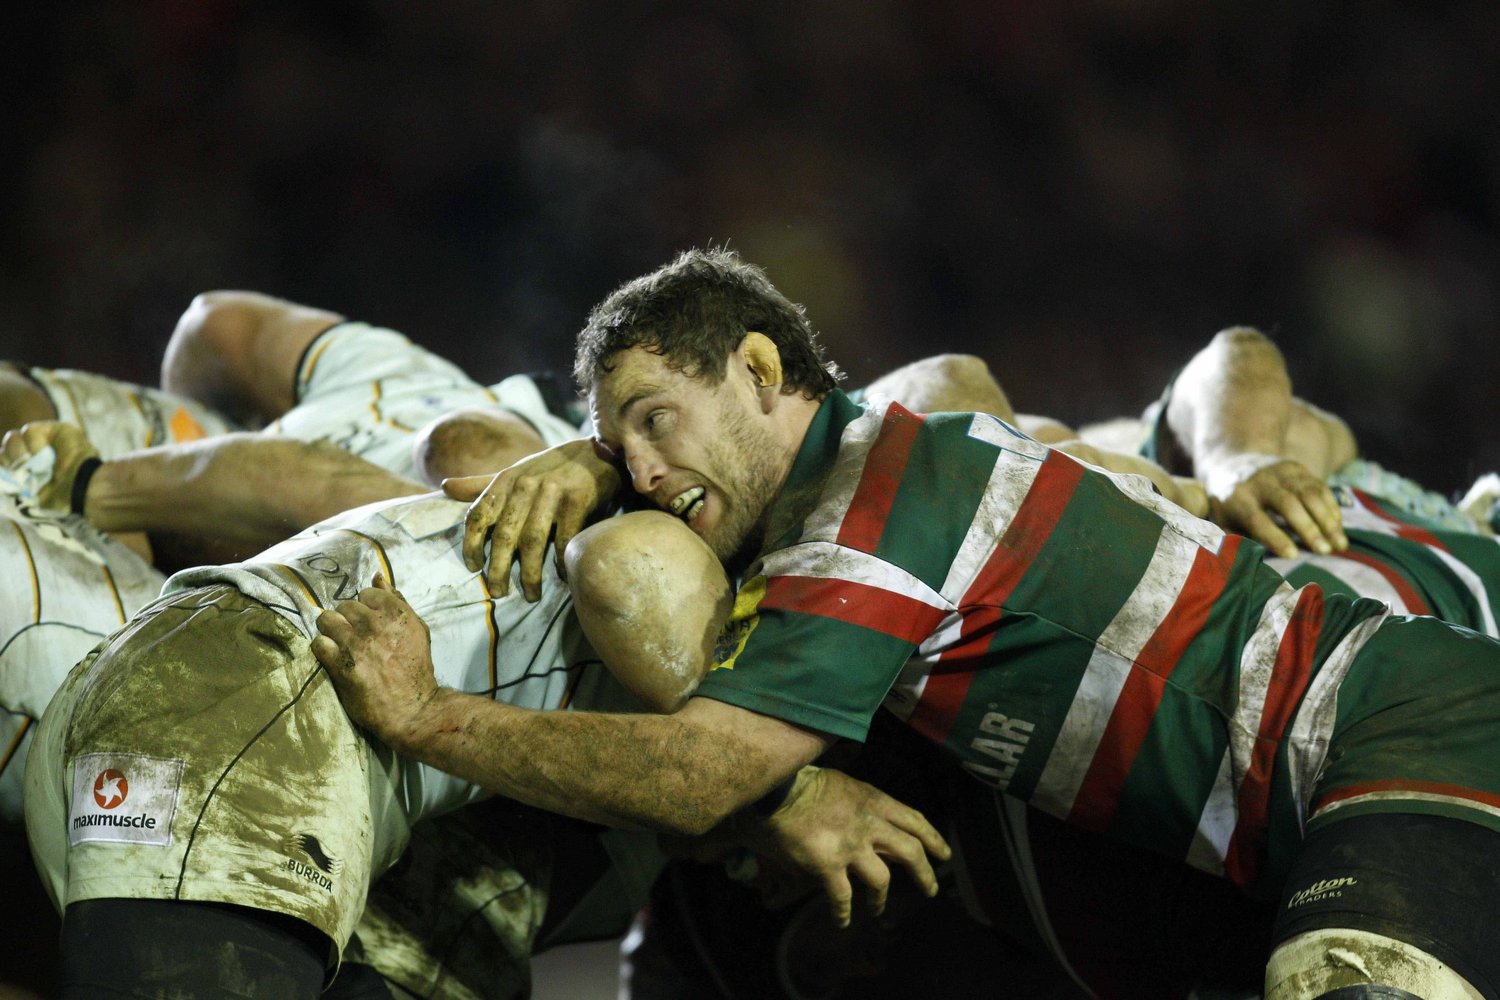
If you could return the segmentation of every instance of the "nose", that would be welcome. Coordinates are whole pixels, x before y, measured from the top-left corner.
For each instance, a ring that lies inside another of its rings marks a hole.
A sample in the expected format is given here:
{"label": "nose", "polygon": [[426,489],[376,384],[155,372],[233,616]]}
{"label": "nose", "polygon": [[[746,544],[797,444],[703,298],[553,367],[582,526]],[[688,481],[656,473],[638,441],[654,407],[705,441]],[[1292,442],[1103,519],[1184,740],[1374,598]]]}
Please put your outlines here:
{"label": "nose", "polygon": [[666,469],[655,449],[627,446],[625,458],[626,466],[631,476],[633,489],[638,493],[649,496],[665,477]]}

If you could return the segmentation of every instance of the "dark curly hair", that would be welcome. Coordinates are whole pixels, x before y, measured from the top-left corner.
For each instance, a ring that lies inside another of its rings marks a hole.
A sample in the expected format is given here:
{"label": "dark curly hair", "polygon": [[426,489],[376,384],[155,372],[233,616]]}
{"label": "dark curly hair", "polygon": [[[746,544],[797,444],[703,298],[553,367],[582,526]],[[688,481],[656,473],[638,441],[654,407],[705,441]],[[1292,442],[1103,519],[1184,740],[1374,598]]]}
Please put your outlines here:
{"label": "dark curly hair", "polygon": [[573,376],[586,393],[614,368],[612,359],[620,352],[639,345],[663,356],[672,369],[717,383],[726,376],[726,359],[748,332],[760,332],[773,341],[781,354],[784,393],[799,391],[812,400],[823,397],[843,377],[836,364],[823,358],[823,350],[801,306],[791,302],[770,283],[764,272],[727,249],[689,250],[662,268],[624,284],[593,309],[577,341]]}

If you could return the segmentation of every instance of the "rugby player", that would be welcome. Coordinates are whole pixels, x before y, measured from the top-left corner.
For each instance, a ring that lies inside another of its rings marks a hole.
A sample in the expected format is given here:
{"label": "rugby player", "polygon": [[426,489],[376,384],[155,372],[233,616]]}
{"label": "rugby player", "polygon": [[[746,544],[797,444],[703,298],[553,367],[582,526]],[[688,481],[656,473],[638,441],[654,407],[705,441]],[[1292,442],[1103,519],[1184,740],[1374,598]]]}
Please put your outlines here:
{"label": "rugby player", "polygon": [[[352,715],[405,754],[543,807],[694,833],[771,790],[838,738],[860,739],[881,703],[943,746],[975,777],[1082,827],[1186,861],[1263,898],[1282,898],[1266,974],[1267,998],[1500,997],[1500,971],[1484,938],[1497,897],[1497,847],[1500,759],[1492,721],[1500,705],[1500,644],[1432,618],[1395,615],[1383,603],[1289,585],[1263,563],[1263,550],[1156,499],[1137,480],[1092,470],[981,415],[916,416],[896,405],[856,408],[832,385],[803,318],[760,274],[724,252],[693,253],[619,290],[596,309],[580,340],[577,374],[588,389],[601,443],[621,458],[636,490],[681,518],[745,579],[715,668],[683,710],[669,717],[533,713],[455,692],[435,681],[414,617],[400,602],[323,620],[319,652]],[[822,856],[830,893],[847,908],[850,867],[882,896],[888,873],[858,850]],[[470,542],[518,516],[504,510],[506,476],[475,508]]]}

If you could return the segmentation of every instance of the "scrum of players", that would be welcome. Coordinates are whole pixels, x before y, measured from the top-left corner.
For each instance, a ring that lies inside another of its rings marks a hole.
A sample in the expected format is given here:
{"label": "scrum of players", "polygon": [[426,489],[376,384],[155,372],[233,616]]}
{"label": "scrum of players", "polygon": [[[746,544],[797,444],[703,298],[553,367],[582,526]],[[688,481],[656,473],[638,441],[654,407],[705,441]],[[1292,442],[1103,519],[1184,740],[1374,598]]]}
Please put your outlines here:
{"label": "scrum of players", "polygon": [[[395,332],[252,292],[208,292],[191,303],[167,344],[159,389],[130,385],[99,374],[12,366],[0,371],[0,515],[10,578],[0,629],[0,815],[12,831],[25,821],[41,883],[63,919],[57,964],[63,996],[96,996],[127,983],[151,996],[527,996],[533,952],[630,931],[629,996],[908,996],[915,990],[1055,997],[1494,997],[1500,985],[1463,932],[1416,912],[1406,924],[1365,904],[1325,851],[1300,868],[1283,856],[1371,817],[1433,818],[1461,828],[1451,851],[1479,849],[1494,832],[1426,793],[1383,808],[1354,802],[1335,823],[1304,798],[1274,820],[1254,864],[1233,850],[1155,850],[1075,802],[1067,810],[1018,787],[1037,722],[985,714],[980,761],[957,759],[920,723],[943,674],[886,678],[865,737],[793,718],[816,738],[770,787],[721,776],[701,760],[673,775],[647,752],[602,754],[729,695],[711,687],[780,636],[775,600],[816,617],[756,556],[779,551],[769,534],[720,540],[727,513],[755,491],[731,467],[776,449],[730,422],[702,461],[724,471],[670,497],[658,482],[695,418],[664,391],[675,376],[811,435],[837,395],[853,437],[874,412],[877,445],[910,414],[975,414],[959,436],[1096,486],[1206,552],[1236,551],[1304,616],[1309,593],[1348,609],[1349,627],[1322,644],[1365,642],[1404,616],[1432,616],[1462,636],[1496,636],[1498,481],[1491,475],[1454,503],[1362,459],[1344,422],[1295,397],[1275,345],[1247,327],[1217,333],[1142,417],[1080,429],[1015,411],[982,360],[950,355],[917,361],[866,386],[861,404],[797,375],[788,340],[746,320],[727,357],[650,338],[601,348],[603,365],[577,368],[592,420],[542,378],[517,374],[489,387]],[[487,728],[486,707],[523,709],[527,726],[592,714],[626,742],[572,736],[567,754]],[[1184,795],[1166,766],[1111,802],[1144,815]],[[452,726],[404,725],[439,692],[457,692]],[[594,787],[625,758],[634,763],[640,803]],[[677,806],[721,780],[740,793],[686,821]],[[1347,898],[1361,920],[1295,919],[1283,912]],[[869,616],[907,613],[870,589],[871,612],[850,620],[865,632],[892,633]],[[942,660],[930,636],[911,634],[899,661]],[[724,764],[757,771],[756,741],[747,735]],[[1037,471],[1008,516],[1018,520],[1046,490]],[[429,670],[369,674],[365,661],[399,657]],[[1251,653],[1202,669],[1248,675]],[[1238,789],[1255,768],[1290,767],[1250,751]],[[584,332],[654,321],[600,316]],[[537,758],[584,777],[565,789]],[[450,753],[433,733],[452,729],[465,743]],[[754,294],[782,302],[754,271]],[[43,959],[9,954],[4,971]],[[662,371],[623,362],[666,358]],[[1075,795],[1112,793],[1087,780]]]}

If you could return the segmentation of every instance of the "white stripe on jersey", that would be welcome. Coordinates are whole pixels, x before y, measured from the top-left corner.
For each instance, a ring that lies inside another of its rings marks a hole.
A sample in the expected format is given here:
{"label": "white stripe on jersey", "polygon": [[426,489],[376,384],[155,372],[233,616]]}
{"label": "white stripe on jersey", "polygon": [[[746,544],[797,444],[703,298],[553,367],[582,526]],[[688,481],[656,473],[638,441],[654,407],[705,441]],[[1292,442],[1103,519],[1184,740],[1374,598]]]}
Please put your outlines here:
{"label": "white stripe on jersey", "polygon": [[816,540],[830,541],[837,538],[861,480],[870,448],[883,426],[884,407],[868,407],[865,412],[845,426],[836,460],[827,478],[822,500],[804,524],[802,538],[809,541]]}
{"label": "white stripe on jersey", "polygon": [[1311,553],[1302,553],[1294,559],[1268,558],[1265,563],[1285,577],[1300,566],[1310,566],[1341,580],[1358,595],[1373,598],[1389,605],[1398,613],[1410,613],[1410,609],[1401,598],[1399,593],[1386,577],[1374,568],[1353,560],[1333,555],[1322,556]]}
{"label": "white stripe on jersey", "polygon": [[772,553],[763,560],[754,574],[768,578],[791,576],[847,582],[882,590],[945,612],[954,611],[954,605],[906,570],[871,554],[829,541],[800,542]]}
{"label": "white stripe on jersey", "polygon": [[1011,522],[1028,495],[1047,453],[1046,449],[1030,439],[1018,436],[1012,428],[995,418],[977,413],[969,427],[969,436],[993,445],[999,449],[994,467],[964,539],[952,562],[941,590],[944,597],[953,604],[958,605],[997,547],[1002,533],[995,529]]}
{"label": "white stripe on jersey", "polygon": [[898,676],[882,705],[905,723],[920,700],[932,668],[939,661],[943,651],[959,641],[966,617],[956,609],[941,621],[929,636],[921,643],[916,652],[903,666]]}
{"label": "white stripe on jersey", "polygon": [[1137,656],[1171,611],[1188,578],[1200,548],[1196,542],[1168,528],[1160,532],[1155,553],[1134,590],[1100,636],[1044,768],[1032,800],[1038,806],[1061,817],[1069,814]]}
{"label": "white stripe on jersey", "polygon": [[1488,592],[1479,576],[1467,565],[1445,550],[1429,547],[1456,575],[1473,596],[1480,610],[1484,633],[1491,636],[1499,635]]}
{"label": "white stripe on jersey", "polygon": [[1287,752],[1290,792],[1300,822],[1305,823],[1315,783],[1323,768],[1336,717],[1338,691],[1356,655],[1389,616],[1389,611],[1384,611],[1362,622],[1346,634],[1313,678],[1292,721],[1283,744]]}
{"label": "white stripe on jersey", "polygon": [[1231,767],[1231,753],[1226,749],[1202,811],[1185,859],[1192,866],[1215,875],[1222,875],[1228,847],[1238,821],[1237,785]]}
{"label": "white stripe on jersey", "polygon": [[1287,628],[1302,592],[1283,582],[1264,605],[1254,631],[1243,648],[1239,665],[1238,696],[1233,716],[1228,721],[1227,732],[1234,792],[1237,797],[1247,774],[1258,739],[1269,690],[1274,677],[1277,660]]}
{"label": "white stripe on jersey", "polygon": [[1456,806],[1485,813],[1500,819],[1500,807],[1472,798],[1411,790],[1387,790],[1356,795],[1336,800],[1325,805],[1317,811],[1316,816],[1324,816],[1342,807],[1363,803],[1378,802],[1422,801]]}

